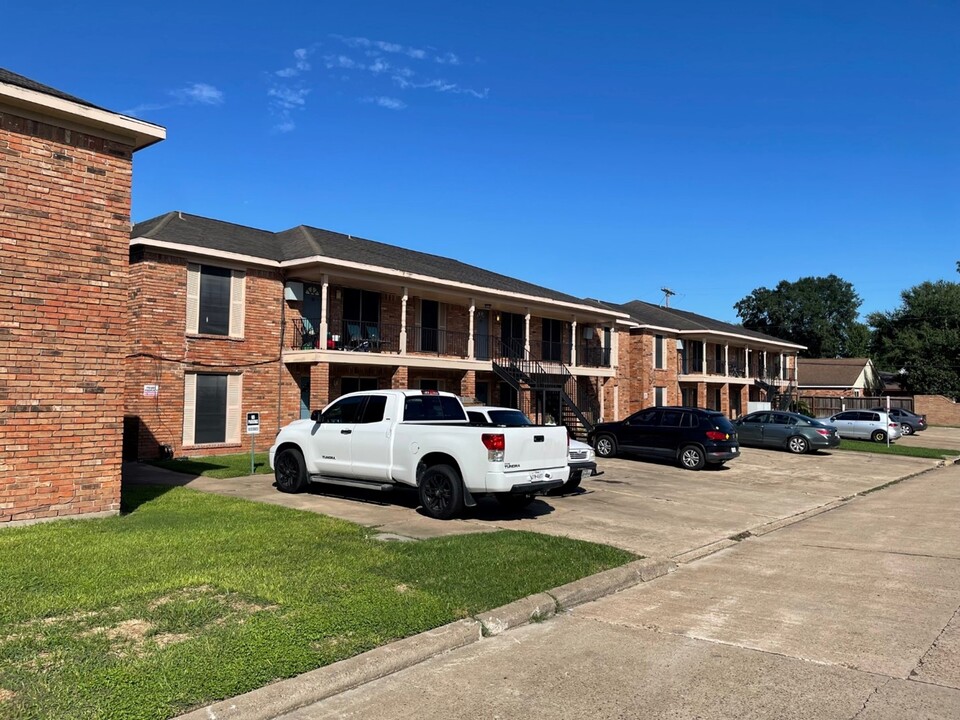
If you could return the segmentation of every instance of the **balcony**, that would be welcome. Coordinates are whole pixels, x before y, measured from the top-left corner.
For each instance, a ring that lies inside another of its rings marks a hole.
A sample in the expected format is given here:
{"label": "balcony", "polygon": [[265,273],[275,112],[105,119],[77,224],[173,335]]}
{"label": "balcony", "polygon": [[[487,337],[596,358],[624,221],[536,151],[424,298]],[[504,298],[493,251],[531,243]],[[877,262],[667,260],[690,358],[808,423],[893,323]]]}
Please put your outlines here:
{"label": "balcony", "polygon": [[[296,318],[289,321],[285,345],[288,350],[304,350],[362,352],[389,354],[427,355],[442,358],[488,361],[496,358],[523,359],[528,357],[523,338],[515,338],[506,342],[498,335],[473,333],[473,357],[470,356],[470,333],[415,325],[407,327],[406,346],[401,348],[401,328],[399,324],[335,318],[330,320],[325,341],[319,337],[320,318]],[[573,366],[571,344],[541,342],[530,349],[529,358],[544,363],[561,363],[567,366]],[[576,366],[588,368],[611,368],[611,350],[594,345],[579,345],[577,349]]]}

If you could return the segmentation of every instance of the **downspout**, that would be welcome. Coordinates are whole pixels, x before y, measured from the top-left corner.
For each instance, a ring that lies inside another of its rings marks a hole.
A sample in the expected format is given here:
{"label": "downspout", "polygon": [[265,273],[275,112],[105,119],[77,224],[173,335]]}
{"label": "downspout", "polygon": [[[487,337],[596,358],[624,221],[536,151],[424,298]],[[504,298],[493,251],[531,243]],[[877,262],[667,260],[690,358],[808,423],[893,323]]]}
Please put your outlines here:
{"label": "downspout", "polygon": [[286,279],[287,275],[285,271],[281,271],[280,278],[280,305],[281,317],[279,349],[278,353],[277,402],[277,430],[281,429],[282,397],[283,365],[283,351],[285,343],[285,331],[286,327],[285,318],[285,306],[286,308],[285,293]]}

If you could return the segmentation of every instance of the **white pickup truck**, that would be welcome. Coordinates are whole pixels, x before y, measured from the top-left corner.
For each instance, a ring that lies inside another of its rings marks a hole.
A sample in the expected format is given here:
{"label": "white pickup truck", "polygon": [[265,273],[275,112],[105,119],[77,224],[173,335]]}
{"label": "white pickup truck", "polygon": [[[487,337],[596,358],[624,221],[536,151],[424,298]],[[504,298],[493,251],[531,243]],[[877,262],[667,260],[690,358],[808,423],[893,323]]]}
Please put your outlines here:
{"label": "white pickup truck", "polygon": [[281,429],[269,451],[269,462],[275,473],[277,487],[281,492],[297,493],[313,482],[385,490],[401,485],[417,487],[424,512],[432,518],[447,519],[459,514],[465,506],[474,506],[478,495],[492,494],[507,507],[524,507],[536,496],[563,485],[568,478],[567,455],[567,433],[563,427],[480,427],[471,425],[458,397],[449,393],[415,390],[378,390],[344,394],[321,411],[314,411],[309,420],[297,420]]}

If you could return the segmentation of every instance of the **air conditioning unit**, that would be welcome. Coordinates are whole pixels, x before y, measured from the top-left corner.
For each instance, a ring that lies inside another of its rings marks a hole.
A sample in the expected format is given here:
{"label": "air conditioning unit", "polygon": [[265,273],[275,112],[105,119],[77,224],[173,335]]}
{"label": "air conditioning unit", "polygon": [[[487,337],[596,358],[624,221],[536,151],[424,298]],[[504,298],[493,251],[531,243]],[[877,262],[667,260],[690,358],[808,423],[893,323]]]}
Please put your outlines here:
{"label": "air conditioning unit", "polygon": [[683,350],[684,346],[683,341],[682,339],[677,339],[676,344],[677,351],[678,350]]}
{"label": "air conditioning unit", "polygon": [[302,282],[288,281],[285,286],[284,291],[284,299],[288,301],[297,301],[302,302],[304,298],[304,285]]}

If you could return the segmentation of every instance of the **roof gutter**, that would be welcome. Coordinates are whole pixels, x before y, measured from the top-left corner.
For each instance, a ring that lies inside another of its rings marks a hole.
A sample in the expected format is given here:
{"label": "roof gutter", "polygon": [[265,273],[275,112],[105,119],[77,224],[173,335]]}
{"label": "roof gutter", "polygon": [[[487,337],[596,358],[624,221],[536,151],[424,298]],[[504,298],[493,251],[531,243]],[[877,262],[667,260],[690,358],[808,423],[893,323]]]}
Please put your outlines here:
{"label": "roof gutter", "polygon": [[96,108],[12,84],[0,82],[0,105],[5,105],[40,118],[53,118],[80,128],[92,129],[112,140],[132,145],[135,151],[164,140],[166,136],[166,129],[160,126],[114,112]]}

